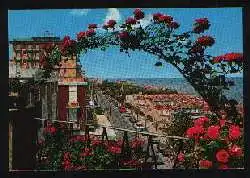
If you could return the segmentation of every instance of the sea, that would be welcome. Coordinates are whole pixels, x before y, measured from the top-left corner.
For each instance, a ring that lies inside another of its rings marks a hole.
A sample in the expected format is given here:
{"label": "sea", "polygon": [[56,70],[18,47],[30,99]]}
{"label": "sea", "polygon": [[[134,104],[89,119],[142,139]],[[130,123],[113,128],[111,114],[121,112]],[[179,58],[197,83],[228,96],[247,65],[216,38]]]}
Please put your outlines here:
{"label": "sea", "polygon": [[[198,94],[190,84],[183,78],[125,78],[114,78],[110,79],[110,78],[106,80],[113,81],[126,81],[134,83],[140,86],[148,86],[148,85],[160,87],[164,87],[177,90],[178,92],[190,94],[199,96]],[[234,81],[235,85],[230,87],[230,90],[224,90],[224,94],[230,99],[234,99],[238,101],[238,102],[242,104],[243,102],[243,78],[241,77],[234,77],[232,78],[227,78],[230,80]]]}

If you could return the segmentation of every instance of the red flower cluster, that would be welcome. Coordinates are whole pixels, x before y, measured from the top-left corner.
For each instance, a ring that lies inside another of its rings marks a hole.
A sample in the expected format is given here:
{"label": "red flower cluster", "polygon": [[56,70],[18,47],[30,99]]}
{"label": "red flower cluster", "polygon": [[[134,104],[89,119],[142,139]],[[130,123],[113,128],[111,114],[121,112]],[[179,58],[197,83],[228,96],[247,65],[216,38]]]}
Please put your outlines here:
{"label": "red flower cluster", "polygon": [[119,109],[119,112],[122,113],[126,112],[126,108],[123,106],[122,105]]}
{"label": "red flower cluster", "polygon": [[201,33],[208,29],[209,29],[210,25],[210,24],[207,18],[199,18],[201,19],[196,19],[195,22],[193,30],[194,33]]}
{"label": "red flower cluster", "polygon": [[103,28],[107,30],[109,28],[113,28],[114,30],[114,28],[117,23],[115,20],[109,20],[106,25],[105,23],[103,26]]}
{"label": "red flower cluster", "polygon": [[200,160],[199,163],[199,167],[202,168],[211,168],[212,166],[212,161],[206,160]]}
{"label": "red flower cluster", "polygon": [[[155,13],[154,15],[153,13],[153,20],[156,22],[166,23],[169,24],[173,21],[173,17],[159,13]],[[174,24],[171,25],[175,27],[178,25],[174,23]]]}
{"label": "red flower cluster", "polygon": [[184,162],[185,160],[185,154],[181,152],[180,152],[177,157],[178,161],[180,162]]}
{"label": "red flower cluster", "polygon": [[136,24],[137,20],[135,18],[129,17],[128,19],[127,17],[126,24],[131,25]]}
{"label": "red flower cluster", "polygon": [[213,140],[218,139],[219,135],[220,137],[220,131],[219,133],[220,127],[220,126],[215,125],[217,126],[211,125],[213,126],[208,127],[207,132],[208,139],[209,138]]}
{"label": "red flower cluster", "polygon": [[109,146],[108,149],[108,151],[114,154],[120,154],[121,152],[121,148],[117,146]]}
{"label": "red flower cluster", "polygon": [[134,13],[134,16],[136,20],[138,20],[143,19],[145,14],[144,13],[141,9],[135,9],[133,13]]}
{"label": "red flower cluster", "polygon": [[237,125],[233,125],[229,127],[229,138],[230,140],[234,140],[238,139],[241,135],[240,127]]}
{"label": "red flower cluster", "polygon": [[169,25],[169,27],[175,29],[179,28],[180,24],[176,22],[171,22]]}
{"label": "red flower cluster", "polygon": [[86,32],[79,32],[77,35],[77,40],[79,41],[86,37]]}
{"label": "red flower cluster", "polygon": [[56,128],[52,126],[47,126],[49,127],[46,127],[44,131],[47,133],[51,134],[55,134],[56,132]]}
{"label": "red flower cluster", "polygon": [[97,28],[97,24],[89,24],[88,27],[89,29],[93,29]]}
{"label": "red flower cluster", "polygon": [[75,40],[71,40],[69,36],[65,36],[63,40],[62,48],[62,52],[64,55],[65,51],[66,51],[70,48],[71,48],[75,47],[76,43],[76,41]]}
{"label": "red flower cluster", "polygon": [[81,154],[80,152],[80,156],[85,157],[94,155],[93,154],[92,150],[93,152],[93,150],[89,148],[85,148]]}
{"label": "red flower cluster", "polygon": [[136,148],[140,147],[146,142],[144,140],[138,139],[136,138],[132,140],[131,144],[131,148],[135,149]]}
{"label": "red flower cluster", "polygon": [[79,135],[71,137],[71,139],[69,140],[71,143],[78,142],[85,142],[87,139],[85,135]]}
{"label": "red flower cluster", "polygon": [[159,22],[163,22],[169,24],[172,22],[173,18],[173,17],[167,15],[163,15],[159,17],[158,20]]}
{"label": "red flower cluster", "polygon": [[161,16],[162,16],[164,15],[160,13],[156,13],[154,14],[153,15],[153,19],[154,21],[158,21]]}
{"label": "red flower cluster", "polygon": [[129,33],[125,31],[122,32],[118,34],[118,35],[121,40],[124,40],[128,38],[129,37]]}
{"label": "red flower cluster", "polygon": [[223,62],[221,61],[230,62],[235,62],[233,61],[238,62],[242,62],[243,60],[243,54],[241,53],[226,53],[226,54],[219,56],[213,58],[213,62],[216,63]]}
{"label": "red flower cluster", "polygon": [[229,154],[234,157],[239,157],[243,155],[243,151],[242,150],[240,146],[239,148],[239,146],[234,144],[233,147],[232,145],[230,149],[229,147]]}
{"label": "red flower cluster", "polygon": [[86,35],[87,37],[91,37],[95,35],[96,33],[94,29],[92,28],[86,31]]}
{"label": "red flower cluster", "polygon": [[187,137],[192,138],[198,139],[202,134],[204,134],[205,131],[203,127],[198,125],[195,126],[190,128],[189,128],[186,133]]}
{"label": "red flower cluster", "polygon": [[203,126],[204,124],[205,123],[209,121],[209,120],[210,119],[205,116],[199,118],[195,120],[194,121],[194,126]]}
{"label": "red flower cluster", "polygon": [[229,160],[230,155],[228,153],[225,149],[223,149],[219,150],[216,154],[216,157],[217,161],[223,163],[227,163]]}
{"label": "red flower cluster", "polygon": [[215,42],[214,38],[213,38],[209,36],[203,36],[199,37],[196,41],[196,44],[198,44],[202,46],[206,46],[204,47],[208,46],[212,46]]}
{"label": "red flower cluster", "polygon": [[97,146],[102,144],[102,141],[100,140],[92,140],[91,142],[92,146]]}
{"label": "red flower cluster", "polygon": [[110,28],[114,28],[114,26],[115,26],[117,22],[114,20],[109,20],[107,23],[108,27]]}
{"label": "red flower cluster", "polygon": [[64,153],[63,159],[63,163],[62,164],[64,168],[64,170],[70,170],[73,166],[70,160],[70,154],[71,153],[68,152]]}

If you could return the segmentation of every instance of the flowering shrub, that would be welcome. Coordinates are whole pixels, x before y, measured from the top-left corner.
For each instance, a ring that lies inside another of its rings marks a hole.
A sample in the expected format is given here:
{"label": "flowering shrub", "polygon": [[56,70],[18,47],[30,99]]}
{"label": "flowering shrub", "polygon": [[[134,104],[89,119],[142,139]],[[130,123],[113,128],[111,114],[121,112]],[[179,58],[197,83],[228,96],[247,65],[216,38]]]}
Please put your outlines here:
{"label": "flowering shrub", "polygon": [[72,171],[72,170],[76,171],[81,170],[108,169],[131,168],[144,168],[144,161],[145,154],[143,151],[142,147],[145,141],[137,138],[130,141],[129,144],[130,156],[124,156],[122,152],[123,140],[109,140],[111,141],[103,140],[103,141],[96,137],[92,136],[79,135],[77,136],[70,136],[67,132],[67,128],[64,124],[57,125],[49,124],[44,130],[44,140],[40,140],[38,144],[39,150],[37,154],[38,165],[38,169],[59,170]]}
{"label": "flowering shrub", "polygon": [[[193,127],[188,128],[186,132],[186,137],[191,139],[185,143],[184,149],[178,156],[179,166],[184,165],[184,167],[214,168],[224,169],[233,168],[243,168],[243,148],[242,127],[233,123],[229,120],[221,119],[217,119],[213,120],[212,118],[204,117],[200,117],[194,121]],[[189,147],[186,145],[194,143],[194,146]]]}

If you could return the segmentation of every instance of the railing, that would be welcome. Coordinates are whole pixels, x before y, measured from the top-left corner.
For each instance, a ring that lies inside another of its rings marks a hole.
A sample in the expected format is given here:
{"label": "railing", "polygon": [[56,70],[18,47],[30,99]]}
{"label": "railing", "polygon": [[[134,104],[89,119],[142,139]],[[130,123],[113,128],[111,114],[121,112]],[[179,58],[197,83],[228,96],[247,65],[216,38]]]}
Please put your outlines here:
{"label": "railing", "polygon": [[[107,126],[98,124],[94,124],[102,129],[102,134],[97,136],[101,136],[102,141],[106,140],[107,141],[109,142],[109,138],[107,133],[107,129],[111,129],[123,132],[122,146],[121,150],[122,157],[126,157],[129,154],[127,150],[129,144],[129,140],[128,133],[135,133],[137,138],[138,136],[139,138],[139,134],[145,137],[146,135],[147,139],[147,143],[146,152],[145,162],[147,161],[150,156],[150,150],[152,154],[154,168],[157,169],[158,162],[157,161],[156,150],[155,150],[153,145],[154,145],[153,139],[157,137],[163,137],[167,139],[176,139],[180,140],[180,142],[176,157],[174,161],[173,169],[175,167],[178,159],[178,155],[181,150],[182,150],[183,146],[183,142],[184,140],[188,140],[188,138],[177,136],[171,136],[164,134],[153,133],[153,132],[138,131],[122,128],[112,127],[114,126]],[[84,127],[80,127],[80,128],[84,128],[84,133],[85,137],[87,140],[87,147],[90,147],[90,133],[89,128],[94,125],[90,124],[82,123],[79,125],[84,124]],[[73,129],[72,124],[77,123],[79,124],[77,121],[69,121],[53,120],[49,120],[45,119],[35,118],[35,119],[43,121],[50,121],[53,123],[55,122],[69,124],[70,126],[70,134],[73,135]]]}

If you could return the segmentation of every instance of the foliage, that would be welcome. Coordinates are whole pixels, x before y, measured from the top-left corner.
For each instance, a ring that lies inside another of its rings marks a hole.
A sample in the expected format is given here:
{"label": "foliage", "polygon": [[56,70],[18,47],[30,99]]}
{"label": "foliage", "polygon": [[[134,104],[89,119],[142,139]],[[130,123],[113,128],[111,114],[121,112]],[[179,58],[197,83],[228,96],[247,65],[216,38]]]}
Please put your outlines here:
{"label": "foliage", "polygon": [[[60,125],[49,124],[44,130],[44,140],[39,140],[39,150],[37,154],[38,165],[37,166],[38,169],[55,170],[63,170],[72,171],[87,170],[110,169],[133,168],[144,168],[144,162],[140,162],[144,160],[145,154],[141,146],[145,143],[144,140],[136,138],[130,141],[127,146],[125,146],[123,150],[123,144],[125,145],[122,140],[100,140],[99,138],[86,135],[80,135],[72,136],[67,132],[68,128],[64,125],[60,124]],[[127,152],[130,154],[123,154]]]}

